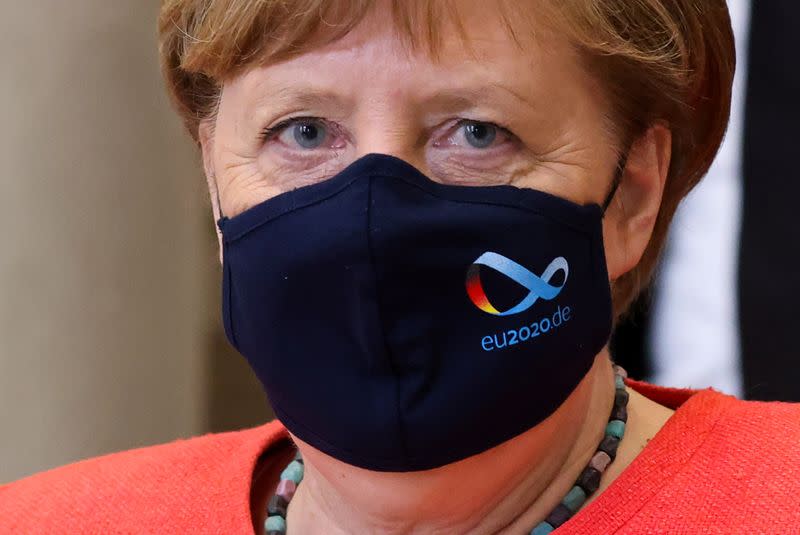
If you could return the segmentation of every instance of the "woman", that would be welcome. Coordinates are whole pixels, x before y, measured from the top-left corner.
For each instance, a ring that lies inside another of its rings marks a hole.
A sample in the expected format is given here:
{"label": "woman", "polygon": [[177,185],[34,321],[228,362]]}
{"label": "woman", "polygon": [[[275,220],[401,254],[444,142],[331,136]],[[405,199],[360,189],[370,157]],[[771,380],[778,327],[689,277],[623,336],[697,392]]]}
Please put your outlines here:
{"label": "woman", "polygon": [[633,2],[461,2],[169,0],[162,5],[159,37],[167,84],[188,129],[202,150],[224,265],[223,314],[226,333],[262,381],[280,420],[259,428],[108,456],[34,476],[0,489],[0,531],[19,533],[511,533],[790,533],[800,528],[800,408],[794,405],[745,403],[716,392],[663,389],[630,380],[611,361],[606,344],[613,324],[648,279],[676,205],[706,172],[727,124],[734,55],[729,21],[724,1],[640,0]]}

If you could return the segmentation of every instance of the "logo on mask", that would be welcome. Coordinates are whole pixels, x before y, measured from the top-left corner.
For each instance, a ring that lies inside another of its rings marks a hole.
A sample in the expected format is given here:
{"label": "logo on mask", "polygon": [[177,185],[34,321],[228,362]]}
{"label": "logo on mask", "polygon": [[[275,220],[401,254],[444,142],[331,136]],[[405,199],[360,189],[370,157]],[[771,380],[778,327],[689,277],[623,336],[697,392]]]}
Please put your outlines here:
{"label": "logo on mask", "polygon": [[[555,258],[547,267],[540,277],[536,275],[521,265],[506,257],[493,252],[486,252],[473,262],[467,271],[466,286],[467,292],[472,301],[478,308],[487,313],[499,316],[508,316],[524,312],[534,305],[540,299],[551,300],[558,296],[566,283],[569,271],[569,267],[565,258],[561,257]],[[491,304],[482,285],[480,276],[483,265],[499,272],[527,289],[529,293],[516,305],[504,311],[500,311]],[[558,271],[564,271],[563,282],[557,286],[549,283]]]}

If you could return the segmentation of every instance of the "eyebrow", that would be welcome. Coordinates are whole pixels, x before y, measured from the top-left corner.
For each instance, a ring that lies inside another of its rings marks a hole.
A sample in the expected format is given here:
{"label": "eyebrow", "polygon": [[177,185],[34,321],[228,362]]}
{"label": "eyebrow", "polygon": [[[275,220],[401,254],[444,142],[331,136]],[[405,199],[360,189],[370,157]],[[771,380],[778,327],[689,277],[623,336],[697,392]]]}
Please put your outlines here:
{"label": "eyebrow", "polygon": [[498,83],[492,83],[486,85],[470,88],[443,89],[435,92],[423,99],[421,103],[427,107],[435,107],[449,111],[453,111],[470,107],[477,103],[481,104],[495,100],[494,96],[500,94],[501,98],[504,96],[511,96],[517,103],[532,107],[532,103],[513,90]]}
{"label": "eyebrow", "polygon": [[332,108],[349,110],[353,108],[354,103],[352,98],[328,90],[306,86],[294,87],[283,86],[273,90],[261,92],[257,99],[256,104],[259,108],[267,105],[272,106],[276,104],[288,104],[294,107],[325,108]]}
{"label": "eyebrow", "polygon": [[502,124],[510,129],[519,128],[524,121],[524,117],[542,112],[544,108],[538,104],[534,94],[522,96],[520,87],[511,87],[500,80],[492,79],[483,79],[472,85],[467,82],[462,85],[448,87],[444,85],[434,88],[420,99],[418,103],[419,109],[422,113],[429,113],[434,116],[461,113],[478,112],[481,119]]}
{"label": "eyebrow", "polygon": [[[434,110],[444,113],[452,113],[482,105],[489,105],[510,97],[516,105],[521,105],[533,109],[533,104],[513,89],[498,82],[491,82],[473,87],[464,86],[451,88],[441,87],[421,96],[417,104],[420,110]],[[295,86],[283,85],[271,88],[267,91],[261,90],[256,102],[257,108],[262,109],[269,107],[281,106],[288,108],[305,108],[329,110],[339,110],[342,116],[350,114],[357,104],[352,96],[322,87],[306,84]]]}

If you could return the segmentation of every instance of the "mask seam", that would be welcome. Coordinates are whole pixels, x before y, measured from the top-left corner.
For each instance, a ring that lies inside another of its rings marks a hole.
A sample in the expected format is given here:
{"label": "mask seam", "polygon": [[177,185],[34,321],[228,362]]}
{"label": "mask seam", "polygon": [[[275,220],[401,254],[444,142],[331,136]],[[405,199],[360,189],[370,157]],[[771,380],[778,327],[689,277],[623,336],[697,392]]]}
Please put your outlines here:
{"label": "mask seam", "polygon": [[392,374],[395,387],[395,403],[396,421],[399,432],[400,445],[403,457],[407,460],[409,459],[409,452],[405,427],[400,410],[400,402],[401,398],[400,389],[400,382],[397,378],[397,366],[387,340],[384,325],[382,310],[382,300],[379,288],[375,259],[375,255],[372,240],[372,201],[374,178],[369,176],[367,203],[367,247],[374,286],[376,294],[376,305],[378,321],[381,327],[383,346]]}

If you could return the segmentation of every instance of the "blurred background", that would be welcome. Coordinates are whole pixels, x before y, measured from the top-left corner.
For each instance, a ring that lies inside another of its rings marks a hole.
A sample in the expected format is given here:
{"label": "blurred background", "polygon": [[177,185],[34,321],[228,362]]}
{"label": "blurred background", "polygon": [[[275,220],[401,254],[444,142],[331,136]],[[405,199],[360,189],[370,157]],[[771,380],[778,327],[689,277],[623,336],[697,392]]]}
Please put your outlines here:
{"label": "blurred background", "polygon": [[206,187],[196,150],[169,107],[159,74],[156,45],[157,0],[38,0],[31,2],[0,1],[0,120],[0,172],[2,248],[0,255],[0,483],[93,455],[219,430],[254,425],[269,418],[263,395],[242,359],[228,348],[218,320],[218,253]]}
{"label": "blurred background", "polygon": [[[2,249],[0,253],[0,483],[86,457],[205,433],[255,425],[271,418],[263,393],[244,362],[226,343],[219,319],[219,268],[214,229],[198,154],[168,105],[157,65],[156,31],[159,0],[38,0],[31,2],[0,1],[0,119],[0,166]],[[636,377],[668,385],[699,388],[710,386],[746,398],[800,400],[800,372],[794,340],[799,324],[796,303],[800,297],[800,220],[793,205],[800,196],[800,174],[792,158],[800,138],[800,78],[795,63],[800,47],[800,2],[729,0],[740,51],[731,128],[712,172],[680,209],[656,280],[617,332],[611,346],[615,357]]]}

